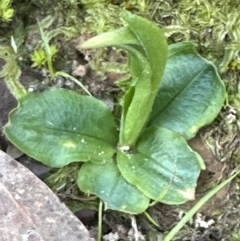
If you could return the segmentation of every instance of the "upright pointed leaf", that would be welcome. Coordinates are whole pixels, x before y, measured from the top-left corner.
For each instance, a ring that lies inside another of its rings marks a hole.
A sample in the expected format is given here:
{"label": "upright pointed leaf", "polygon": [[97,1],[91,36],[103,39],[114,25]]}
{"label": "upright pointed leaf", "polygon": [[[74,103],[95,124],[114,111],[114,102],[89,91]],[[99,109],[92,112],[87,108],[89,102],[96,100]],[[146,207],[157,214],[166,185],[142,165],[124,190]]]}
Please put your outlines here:
{"label": "upright pointed leaf", "polygon": [[[127,110],[124,105],[124,115],[122,119],[122,125],[120,136],[120,144],[122,145],[133,146],[137,140],[138,137],[145,125],[151,111],[165,67],[167,56],[167,43],[163,33],[158,27],[157,25],[146,19],[138,17],[126,11],[123,16],[124,20],[135,35],[139,42],[141,47],[140,52],[147,58],[148,66],[141,63],[136,59],[136,54],[131,53],[133,58],[131,59],[135,64],[136,62],[139,69],[136,77],[133,70],[131,73],[137,79],[131,104],[129,106]],[[132,62],[130,62],[129,69],[133,68]]]}
{"label": "upright pointed leaf", "polygon": [[118,150],[117,159],[118,166],[124,178],[133,185],[134,185],[147,196],[152,199],[160,201],[169,204],[180,204],[193,199],[197,180],[201,169],[205,167],[203,160],[199,155],[191,150],[182,136],[167,129],[155,127],[150,127],[143,132],[137,143],[136,150],[133,150],[129,153]]}
{"label": "upright pointed leaf", "polygon": [[142,212],[146,210],[149,204],[149,199],[140,191],[135,187],[126,181],[121,174],[118,169],[116,164],[112,161],[105,164],[97,164],[89,162],[83,164],[79,172],[78,179],[78,185],[82,191],[86,192],[84,193],[94,194],[101,198],[105,203],[107,208],[125,212],[133,214],[137,214]]}
{"label": "upright pointed leaf", "polygon": [[97,36],[89,40],[81,45],[80,48],[84,49],[97,47],[112,46],[116,46],[125,49],[129,52],[129,69],[132,76],[128,90],[124,98],[122,120],[120,130],[120,145],[125,146],[133,146],[147,122],[154,102],[165,67],[167,56],[167,42],[163,33],[156,24],[148,20],[133,14],[125,10],[122,15],[123,20],[127,23],[127,27]]}
{"label": "upright pointed leaf", "polygon": [[156,24],[144,18],[138,17],[134,15],[129,12],[125,11],[123,15],[124,20],[135,35],[140,43],[141,46],[149,63],[153,75],[150,81],[152,85],[152,92],[158,89],[162,78],[167,60],[167,42],[163,32]]}
{"label": "upright pointed leaf", "polygon": [[117,133],[114,119],[108,107],[100,101],[92,97],[87,96],[83,96],[73,91],[62,89],[55,89],[39,93],[32,93],[27,95],[19,101],[19,106],[10,113],[9,117],[9,121],[4,128],[4,131],[9,140],[21,150],[30,156],[50,166],[57,167],[61,167],[71,162],[80,161],[86,161],[90,160],[100,162],[111,160],[111,158],[115,152],[115,148],[117,141]]}
{"label": "upright pointed leaf", "polygon": [[142,113],[144,109],[146,114],[152,107],[155,97],[156,92],[152,91],[152,87],[151,82],[152,72],[150,68],[149,64],[140,52],[133,48],[129,46],[124,46],[124,48],[128,50],[131,55],[129,57],[129,68],[132,76],[131,85],[129,89],[124,96],[124,101],[123,106],[121,123],[120,130],[120,145],[133,145],[137,139],[146,122],[147,116]]}
{"label": "upright pointed leaf", "polygon": [[197,54],[193,44],[189,42],[179,43],[169,46],[169,53],[165,73],[157,96],[152,111],[148,126],[154,126],[165,127],[173,131],[181,133],[184,137],[188,139],[192,138],[201,127],[212,122],[222,107],[225,97],[225,87],[218,75],[214,66],[209,62]]}

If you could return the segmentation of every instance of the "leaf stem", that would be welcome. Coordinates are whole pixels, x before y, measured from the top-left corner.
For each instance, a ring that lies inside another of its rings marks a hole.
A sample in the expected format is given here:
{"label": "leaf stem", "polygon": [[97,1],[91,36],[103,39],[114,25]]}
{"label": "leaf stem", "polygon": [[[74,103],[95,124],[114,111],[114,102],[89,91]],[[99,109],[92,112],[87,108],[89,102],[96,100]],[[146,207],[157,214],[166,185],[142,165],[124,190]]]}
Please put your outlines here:
{"label": "leaf stem", "polygon": [[159,227],[159,225],[151,216],[146,210],[144,213],[147,218],[154,226]]}
{"label": "leaf stem", "polygon": [[91,94],[81,82],[72,76],[62,71],[59,71],[55,73],[55,76],[62,76],[66,78],[68,78],[75,82],[77,84],[90,96],[92,96]]}
{"label": "leaf stem", "polygon": [[99,203],[98,218],[98,237],[97,241],[101,241],[102,233],[102,216],[103,206],[103,202],[101,199]]}

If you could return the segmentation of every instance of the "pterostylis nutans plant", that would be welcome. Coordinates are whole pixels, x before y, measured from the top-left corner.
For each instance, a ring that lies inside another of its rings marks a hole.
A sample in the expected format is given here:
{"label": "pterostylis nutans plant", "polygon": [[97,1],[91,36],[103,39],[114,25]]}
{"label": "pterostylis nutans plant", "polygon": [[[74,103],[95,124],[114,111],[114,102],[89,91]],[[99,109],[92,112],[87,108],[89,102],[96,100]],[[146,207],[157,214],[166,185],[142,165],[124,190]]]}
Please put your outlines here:
{"label": "pterostylis nutans plant", "polygon": [[[212,64],[197,53],[194,46],[191,42],[184,42],[168,45],[163,32],[156,24],[140,16],[124,11],[121,17],[125,26],[118,29],[98,35],[78,46],[79,50],[112,46],[125,50],[128,54],[128,65],[130,77],[125,83],[126,88],[121,101],[122,108],[120,125],[117,123],[111,110],[102,101],[91,96],[82,95],[74,91],[58,88],[54,88],[38,93],[27,93],[22,86],[18,86],[22,94],[17,95],[11,82],[12,74],[7,64],[0,73],[8,84],[9,88],[18,100],[18,107],[11,111],[8,122],[4,128],[4,132],[10,141],[23,152],[49,166],[60,168],[74,162],[82,162],[78,175],[77,182],[80,189],[87,194],[94,194],[102,200],[107,208],[133,214],[143,213],[149,206],[150,202],[161,202],[169,204],[182,204],[194,198],[197,180],[201,170],[205,168],[204,162],[200,155],[192,150],[185,141],[194,137],[201,127],[212,122],[219,112],[225,99],[225,87]],[[14,82],[18,84],[18,76],[14,75]]]}

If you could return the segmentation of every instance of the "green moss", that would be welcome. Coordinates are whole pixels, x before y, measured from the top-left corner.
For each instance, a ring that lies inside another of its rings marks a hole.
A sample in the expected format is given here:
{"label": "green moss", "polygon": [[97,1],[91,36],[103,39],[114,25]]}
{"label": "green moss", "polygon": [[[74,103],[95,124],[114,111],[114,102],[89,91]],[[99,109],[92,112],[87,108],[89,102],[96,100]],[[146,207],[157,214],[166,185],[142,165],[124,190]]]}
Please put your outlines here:
{"label": "green moss", "polygon": [[165,27],[166,33],[171,37],[172,41],[191,40],[198,44],[204,56],[216,63],[222,73],[229,68],[229,64],[236,59],[240,50],[240,28],[239,1],[235,0],[228,0],[224,1],[218,0],[184,0],[176,1],[172,0],[166,1],[161,0],[154,4],[152,12],[153,19],[161,25]]}
{"label": "green moss", "polygon": [[235,241],[239,241],[240,239],[240,232],[238,231],[236,231],[232,233],[232,240]]}
{"label": "green moss", "polygon": [[3,21],[7,22],[11,21],[11,20],[13,16],[14,12],[13,8],[11,8],[11,1],[9,0],[1,0],[0,3],[0,19]]}
{"label": "green moss", "polygon": [[14,97],[19,100],[21,98],[26,95],[27,92],[24,86],[19,82],[21,73],[21,70],[17,63],[16,59],[16,55],[12,48],[11,47],[2,45],[1,47],[0,45],[0,59],[4,60],[6,62],[2,68],[0,72],[0,78],[3,78],[8,88]]}

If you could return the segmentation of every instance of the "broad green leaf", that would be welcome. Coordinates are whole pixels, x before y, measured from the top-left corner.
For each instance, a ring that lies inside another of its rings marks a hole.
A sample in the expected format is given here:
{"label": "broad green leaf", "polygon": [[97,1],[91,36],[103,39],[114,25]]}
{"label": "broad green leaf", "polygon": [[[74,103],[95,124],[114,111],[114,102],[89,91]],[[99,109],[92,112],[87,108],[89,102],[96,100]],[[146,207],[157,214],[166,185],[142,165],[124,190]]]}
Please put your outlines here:
{"label": "broad green leaf", "polygon": [[62,89],[54,89],[40,93],[31,93],[27,95],[19,101],[19,106],[10,113],[9,117],[9,121],[4,128],[4,132],[11,142],[21,150],[30,156],[52,167],[61,167],[66,165],[71,162],[81,161],[85,162],[90,160],[98,162],[105,162],[112,159],[111,158],[115,152],[115,147],[117,143],[117,133],[114,119],[111,112],[105,104],[95,98],[87,96],[83,96],[73,91]]}
{"label": "broad green leaf", "polygon": [[187,140],[195,136],[196,132],[203,126],[211,123],[220,111],[225,98],[225,87],[218,75],[214,66],[209,62],[197,54],[193,44],[188,42],[169,45],[169,54],[165,72],[158,94],[155,101],[148,126],[152,126],[154,125],[167,128],[173,131],[181,133]]}
{"label": "broad green leaf", "polygon": [[79,172],[78,177],[78,185],[80,189],[86,193],[91,194],[95,194],[105,202],[107,208],[111,209],[125,212],[133,214],[137,214],[145,211],[148,207],[150,199],[145,196],[142,192],[132,185],[125,180],[119,171],[114,161],[103,164],[99,164],[88,162],[83,164]]}
{"label": "broad green leaf", "polygon": [[197,180],[201,169],[205,167],[203,160],[198,154],[191,150],[182,136],[167,129],[155,127],[150,127],[143,132],[138,141],[136,146],[136,150],[132,149],[130,153],[119,150],[117,156],[117,161],[120,171],[129,183],[135,186],[150,198],[156,200],[169,204],[180,204],[193,199]]}

